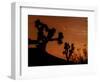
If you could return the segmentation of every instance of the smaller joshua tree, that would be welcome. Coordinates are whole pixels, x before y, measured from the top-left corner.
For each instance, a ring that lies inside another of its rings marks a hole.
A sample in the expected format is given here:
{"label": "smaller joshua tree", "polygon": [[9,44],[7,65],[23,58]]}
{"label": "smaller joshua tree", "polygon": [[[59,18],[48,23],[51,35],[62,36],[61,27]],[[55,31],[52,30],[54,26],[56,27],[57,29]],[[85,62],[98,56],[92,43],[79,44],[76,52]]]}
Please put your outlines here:
{"label": "smaller joshua tree", "polygon": [[63,54],[67,55],[66,56],[66,60],[68,58],[69,54],[68,55],[70,47],[69,43],[66,42],[64,45],[64,49]]}
{"label": "smaller joshua tree", "polygon": [[[35,27],[36,27],[38,32],[37,33],[37,40],[30,40],[29,38],[29,44],[34,44],[38,47],[37,48],[44,52],[46,52],[46,46],[49,41],[56,41],[59,43],[57,44],[62,44],[63,42],[63,37],[64,37],[62,32],[60,32],[58,33],[58,37],[57,38],[53,38],[54,34],[56,33],[56,29],[53,27],[54,28],[49,28],[47,24],[42,23],[38,18],[35,22]],[[46,31],[47,35],[45,33]]]}
{"label": "smaller joshua tree", "polygon": [[67,62],[69,63],[69,60],[71,56],[74,51],[75,48],[73,42],[70,46],[70,44],[66,42],[64,45],[64,49],[63,53],[66,57]]}
{"label": "smaller joshua tree", "polygon": [[74,51],[75,48],[73,43],[72,43],[70,48],[69,51],[69,56],[71,56]]}

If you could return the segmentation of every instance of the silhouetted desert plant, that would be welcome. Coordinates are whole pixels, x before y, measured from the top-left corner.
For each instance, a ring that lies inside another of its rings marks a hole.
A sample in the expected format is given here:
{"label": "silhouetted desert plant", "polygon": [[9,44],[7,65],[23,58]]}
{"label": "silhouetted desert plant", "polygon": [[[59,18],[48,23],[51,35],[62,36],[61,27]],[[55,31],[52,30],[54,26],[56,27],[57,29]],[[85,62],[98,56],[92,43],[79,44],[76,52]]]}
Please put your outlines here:
{"label": "silhouetted desert plant", "polygon": [[[63,39],[64,37],[62,32],[60,32],[58,33],[58,37],[54,38],[53,39],[54,34],[55,36],[56,30],[55,28],[49,28],[47,24],[43,23],[38,19],[35,21],[35,27],[36,27],[38,32],[37,35],[37,40],[33,40],[29,39],[29,44],[35,44],[36,45],[38,49],[40,49],[45,52],[46,50],[46,46],[49,41],[56,41],[59,43],[57,44],[62,44],[63,43]],[[47,35],[45,35],[45,32],[47,32]]]}
{"label": "silhouetted desert plant", "polygon": [[86,48],[75,48],[74,44],[73,43],[70,45],[67,43],[65,43],[65,45],[64,49],[65,49],[63,53],[66,57],[67,64],[84,64],[88,63],[87,50]]}
{"label": "silhouetted desert plant", "polygon": [[70,45],[69,43],[65,42],[64,46],[64,50],[63,53],[66,57],[66,60],[68,64],[70,62],[70,58],[72,55],[74,51],[74,47],[75,48],[73,43]]}

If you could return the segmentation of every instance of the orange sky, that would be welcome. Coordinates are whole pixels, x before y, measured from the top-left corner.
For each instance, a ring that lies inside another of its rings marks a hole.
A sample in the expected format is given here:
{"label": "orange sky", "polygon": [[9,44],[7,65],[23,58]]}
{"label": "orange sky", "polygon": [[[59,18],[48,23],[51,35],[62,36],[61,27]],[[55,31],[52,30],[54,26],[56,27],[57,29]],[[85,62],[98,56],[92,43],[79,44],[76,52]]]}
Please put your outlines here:
{"label": "orange sky", "polygon": [[[54,37],[56,37],[58,34],[58,32],[63,32],[64,37],[63,42],[63,44],[59,45],[58,45],[57,41],[53,41],[48,43],[47,46],[46,51],[50,53],[51,54],[55,55],[57,57],[65,59],[65,57],[62,53],[64,49],[64,42],[74,43],[75,45],[75,47],[80,48],[82,48],[85,43],[87,46],[87,38],[88,24],[87,26],[88,22],[88,19],[85,17],[63,17],[59,16],[61,17],[57,16],[41,16],[29,15],[28,18],[28,38],[35,40],[36,40],[37,36],[37,30],[34,25],[34,21],[37,19],[38,19],[42,20],[40,21],[48,25],[50,29],[51,28],[54,27],[56,29],[56,33]],[[33,47],[34,47],[34,45],[30,45]]]}

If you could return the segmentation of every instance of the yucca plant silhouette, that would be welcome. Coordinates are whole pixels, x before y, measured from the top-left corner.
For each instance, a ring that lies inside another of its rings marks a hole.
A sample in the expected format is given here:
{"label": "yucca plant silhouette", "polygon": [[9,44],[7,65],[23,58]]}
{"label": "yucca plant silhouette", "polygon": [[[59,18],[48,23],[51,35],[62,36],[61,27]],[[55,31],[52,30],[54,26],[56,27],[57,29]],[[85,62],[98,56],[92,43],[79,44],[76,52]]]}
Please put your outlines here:
{"label": "yucca plant silhouette", "polygon": [[[53,37],[56,32],[56,29],[54,28],[49,28],[47,24],[42,23],[38,18],[35,22],[35,27],[36,27],[38,32],[37,33],[37,40],[33,40],[29,39],[29,44],[35,44],[39,50],[40,49],[42,52],[46,52],[46,46],[49,41],[56,41],[59,43],[57,44],[62,44],[63,43],[63,39],[64,37],[62,32],[60,32],[58,33],[58,37],[54,38]],[[45,35],[45,32],[47,32],[47,35]]]}
{"label": "yucca plant silhouette", "polygon": [[73,53],[75,48],[73,42],[70,46],[70,44],[66,42],[65,41],[63,54],[67,57],[66,58],[67,63],[70,63],[70,60],[69,60]]}

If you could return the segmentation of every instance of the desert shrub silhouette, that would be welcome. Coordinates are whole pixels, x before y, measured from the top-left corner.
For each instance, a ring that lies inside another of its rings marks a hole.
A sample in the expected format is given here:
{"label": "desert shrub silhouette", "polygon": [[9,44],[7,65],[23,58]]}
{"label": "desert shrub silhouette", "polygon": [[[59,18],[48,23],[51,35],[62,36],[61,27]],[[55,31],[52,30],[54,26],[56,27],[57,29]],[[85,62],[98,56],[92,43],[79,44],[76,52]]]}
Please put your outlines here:
{"label": "desert shrub silhouette", "polygon": [[72,42],[71,46],[70,44],[66,42],[64,46],[64,50],[63,53],[66,57],[66,64],[87,64],[88,63],[87,50],[86,48],[81,48],[83,49],[79,48],[75,48],[74,44]]}

